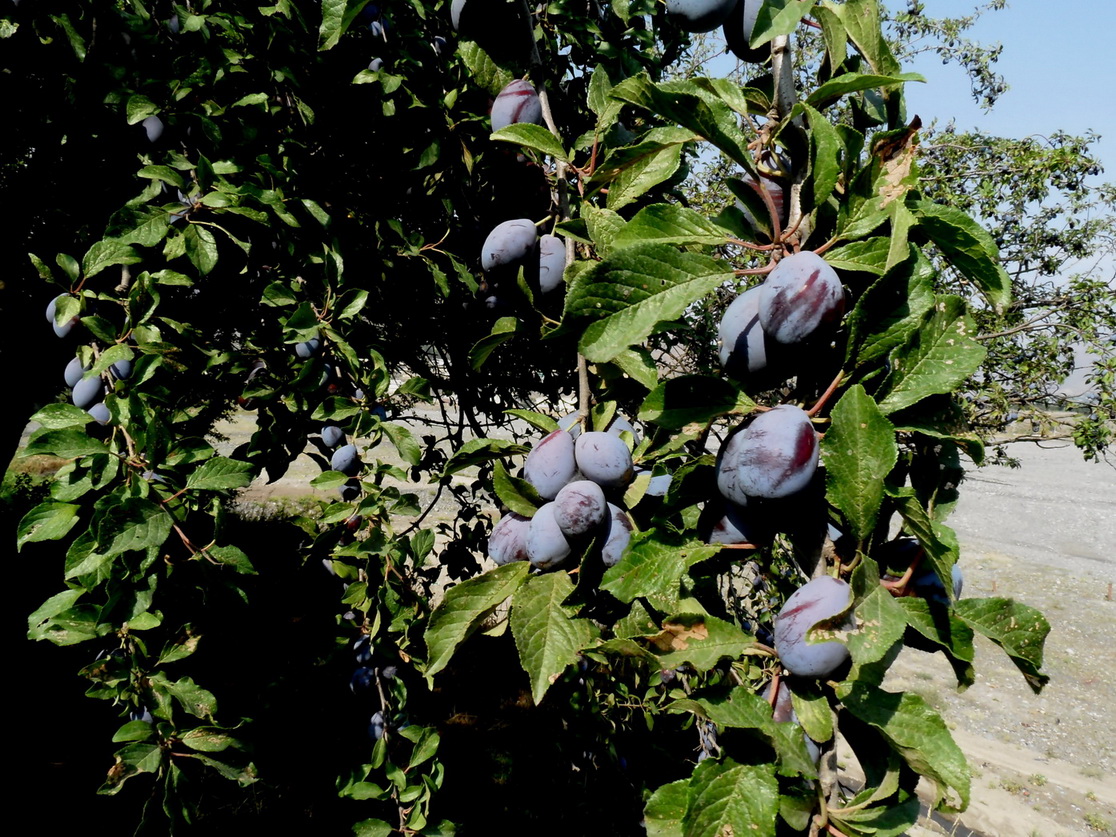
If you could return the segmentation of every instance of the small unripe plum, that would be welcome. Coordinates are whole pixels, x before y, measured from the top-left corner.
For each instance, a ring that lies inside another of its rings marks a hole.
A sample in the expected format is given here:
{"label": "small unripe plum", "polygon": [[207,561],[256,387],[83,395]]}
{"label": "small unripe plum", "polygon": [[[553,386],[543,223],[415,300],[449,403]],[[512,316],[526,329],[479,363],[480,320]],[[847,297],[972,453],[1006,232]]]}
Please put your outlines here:
{"label": "small unripe plum", "polygon": [[101,425],[105,425],[109,423],[111,419],[111,415],[106,405],[102,402],[98,402],[87,410],[88,414]]}
{"label": "small unripe plum", "polygon": [[570,538],[578,537],[598,527],[604,521],[607,508],[606,500],[602,489],[598,484],[589,480],[577,480],[566,485],[558,493],[554,501],[554,517],[563,534]]}
{"label": "small unripe plum", "polygon": [[340,427],[333,425],[327,425],[322,427],[321,432],[321,437],[324,445],[329,448],[336,448],[345,438],[345,433]]}
{"label": "small unripe plum", "polygon": [[796,493],[808,485],[816,470],[819,457],[818,437],[806,412],[793,405],[781,405],[759,415],[747,428],[732,437],[722,449],[717,467],[717,486],[726,499],[744,505],[749,497],[777,498]]}
{"label": "small unripe plum", "polygon": [[[852,600],[852,591],[847,582],[823,575],[805,584],[789,597],[774,622],[774,640],[776,650],[784,666],[793,674],[805,677],[827,677],[849,658],[848,650],[844,643],[836,640],[812,643],[807,642],[807,632],[820,622],[832,618],[846,609]],[[855,629],[855,618],[851,613],[841,627],[845,630]]]}
{"label": "small unripe plum", "polygon": [[563,486],[572,480],[577,470],[574,440],[570,434],[560,429],[547,435],[535,445],[527,457],[524,466],[524,478],[532,484],[543,499],[553,500]]}
{"label": "small unripe plum", "polygon": [[736,0],[666,0],[666,9],[669,16],[682,28],[691,32],[710,32],[723,24],[733,10]]}
{"label": "small unripe plum", "polygon": [[770,55],[770,43],[754,49],[750,47],[750,40],[763,0],[738,0],[724,23],[723,32],[727,46],[740,60],[751,63],[764,63]]}
{"label": "small unripe plum", "polygon": [[604,432],[593,431],[580,434],[575,443],[575,459],[578,470],[588,479],[607,489],[622,488],[630,483],[634,475],[631,453],[620,437]]}
{"label": "small unripe plum", "polygon": [[626,511],[609,502],[608,507],[609,526],[607,535],[601,549],[602,563],[607,567],[615,566],[621,559],[630,542],[634,528],[630,518]]}
{"label": "small unripe plum", "polygon": [[97,375],[89,378],[83,378],[72,390],[72,403],[82,409],[87,409],[100,400],[104,393],[103,383]]}
{"label": "small unripe plum", "polygon": [[776,342],[788,344],[800,343],[808,339],[824,326],[839,321],[844,311],[845,303],[844,290],[836,273],[821,257],[811,251],[803,251],[786,257],[780,261],[760,287],[758,313],[763,330]]}
{"label": "small unripe plum", "polygon": [[322,342],[319,337],[314,337],[306,341],[295,344],[295,352],[297,356],[302,359],[308,359],[318,354],[321,350]]}
{"label": "small unripe plum", "polygon": [[348,476],[353,476],[359,472],[361,464],[356,446],[353,444],[349,444],[335,450],[331,458],[331,469],[342,473]]}
{"label": "small unripe plum", "polygon": [[525,80],[517,79],[505,86],[496,97],[491,110],[491,126],[493,133],[514,123],[542,124],[542,109],[540,99],[533,85]]}
{"label": "small unripe plum", "polygon": [[148,140],[153,143],[157,141],[162,136],[164,129],[164,125],[162,121],[158,116],[152,115],[143,120],[142,125]]}
{"label": "small unripe plum", "polygon": [[566,264],[566,252],[565,245],[561,239],[555,236],[547,234],[542,236],[538,241],[539,257],[539,281],[540,289],[544,294],[553,291],[561,285]]}
{"label": "small unripe plum", "polygon": [[528,219],[515,219],[500,223],[489,233],[482,247],[481,262],[483,270],[490,271],[505,265],[518,266],[527,262],[528,258],[536,254],[537,238],[537,231],[533,222]]}
{"label": "small unripe plum", "polygon": [[488,555],[498,566],[517,561],[528,560],[527,545],[527,535],[530,527],[531,519],[513,512],[502,517],[493,528],[488,540]]}
{"label": "small unripe plum", "polygon": [[555,504],[551,502],[539,508],[531,519],[526,538],[526,549],[529,561],[535,568],[546,569],[555,567],[568,557],[572,551],[554,516]]}
{"label": "small unripe plum", "polygon": [[83,366],[79,358],[75,356],[68,364],[65,369],[64,374],[65,383],[72,388],[81,380],[85,372],[92,368],[88,366]]}

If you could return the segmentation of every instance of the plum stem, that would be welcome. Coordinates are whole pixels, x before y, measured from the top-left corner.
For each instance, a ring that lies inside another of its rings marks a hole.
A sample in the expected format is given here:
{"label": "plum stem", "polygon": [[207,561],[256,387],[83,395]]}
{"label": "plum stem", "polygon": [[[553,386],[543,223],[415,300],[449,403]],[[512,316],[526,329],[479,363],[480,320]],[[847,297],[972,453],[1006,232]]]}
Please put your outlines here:
{"label": "plum stem", "polygon": [[811,409],[807,411],[807,415],[813,419],[827,403],[839,386],[843,378],[843,369],[836,376]]}

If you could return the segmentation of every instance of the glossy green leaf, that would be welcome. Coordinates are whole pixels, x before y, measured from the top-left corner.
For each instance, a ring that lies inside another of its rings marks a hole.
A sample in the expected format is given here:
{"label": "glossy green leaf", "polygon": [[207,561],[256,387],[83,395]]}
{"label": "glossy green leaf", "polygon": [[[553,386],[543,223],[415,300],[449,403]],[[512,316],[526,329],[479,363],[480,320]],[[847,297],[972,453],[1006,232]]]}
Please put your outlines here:
{"label": "glossy green leaf", "polygon": [[879,730],[911,768],[932,781],[936,789],[936,807],[947,811],[963,810],[968,805],[970,790],[970,771],[965,757],[954,741],[941,717],[918,695],[911,693],[896,694],[853,682],[844,682],[838,687],[837,694],[845,708],[859,720]]}
{"label": "glossy green leaf", "polygon": [[881,276],[885,270],[890,250],[890,239],[882,236],[852,242],[828,251],[825,255],[826,261],[833,269],[872,273]]}
{"label": "glossy green leaf", "polygon": [[832,411],[832,423],[822,441],[821,448],[826,470],[828,501],[843,512],[852,535],[862,546],[873,533],[884,494],[884,480],[897,463],[898,453],[892,424],[885,418],[876,403],[858,384],[846,391]]}
{"label": "glossy green leaf", "polygon": [[474,370],[479,370],[484,364],[492,353],[501,345],[515,336],[518,330],[519,322],[516,317],[500,317],[494,324],[490,334],[482,338],[470,349],[469,355],[471,364]]}
{"label": "glossy green leaf", "polygon": [[1044,616],[1034,608],[1005,598],[990,598],[986,599],[961,599],[954,604],[954,613],[969,627],[993,641],[1005,651],[1023,674],[1033,691],[1038,694],[1050,678],[1041,672],[1044,644],[1050,630],[1050,625]]}
{"label": "glossy green leaf", "polygon": [[513,123],[491,134],[491,140],[517,144],[526,148],[535,150],[559,160],[568,161],[568,156],[560,141],[545,127],[529,123]]}
{"label": "glossy green leaf", "polygon": [[929,395],[951,392],[962,384],[981,365],[987,350],[974,339],[975,325],[965,310],[964,301],[955,296],[939,296],[926,319],[905,345],[892,351],[890,358],[891,374],[879,401],[881,410],[886,414],[911,406]]}
{"label": "glossy green leaf", "polygon": [[774,837],[778,806],[779,790],[773,767],[766,765],[742,765],[734,763],[731,759],[720,760],[708,759],[696,767],[689,782],[687,810],[683,818],[683,834],[687,837],[721,837],[725,835],[754,835],[758,837]]}
{"label": "glossy green leaf", "polygon": [[653,605],[665,611],[671,611],[678,602],[680,578],[689,566],[716,555],[720,551],[718,547],[697,543],[675,544],[654,539],[654,531],[633,536],[629,549],[617,565],[606,570],[600,586],[622,601],[631,602],[640,597],[648,598]]}
{"label": "glossy green leaf", "polygon": [[21,453],[22,456],[41,455],[52,455],[67,459],[93,454],[109,452],[103,443],[88,436],[82,430],[72,428],[50,429],[34,433]]}
{"label": "glossy green leaf", "polygon": [[86,279],[91,278],[110,266],[135,264],[141,261],[141,256],[129,245],[118,239],[104,239],[94,243],[89,249],[83,259],[82,266],[82,271]]}
{"label": "glossy green leaf", "polygon": [[579,344],[580,351],[591,361],[609,361],[629,347],[646,339],[659,324],[680,317],[686,307],[734,277],[723,262],[695,253],[682,252],[668,245],[642,244],[615,251],[610,258],[577,277],[567,292],[566,313],[568,318],[588,317],[598,320],[587,327]]}
{"label": "glossy green leaf", "polygon": [[30,542],[58,540],[65,536],[78,522],[79,506],[62,503],[47,502],[34,507],[21,520],[17,529],[17,551],[21,550],[23,545]]}
{"label": "glossy green leaf", "polygon": [[819,109],[824,108],[834,103],[847,94],[861,90],[911,82],[925,82],[925,78],[919,73],[904,73],[890,76],[853,73],[847,73],[829,80],[814,90],[806,99],[807,104]]}
{"label": "glossy green leaf", "polygon": [[713,246],[723,245],[731,235],[727,230],[708,220],[701,214],[691,209],[673,204],[656,204],[640,210],[622,229],[613,241],[613,246],[619,248],[639,244],[655,243],[681,245],[697,245],[701,244]]}
{"label": "glossy green leaf", "polygon": [[498,461],[494,464],[493,483],[493,488],[499,500],[513,512],[530,518],[546,501],[539,496],[537,491],[528,481],[510,476],[502,463]]}
{"label": "glossy green leaf", "polygon": [[689,787],[689,780],[686,779],[660,786],[647,801],[644,811],[644,821],[647,837],[683,837],[683,826],[682,821],[686,811]]}
{"label": "glossy green leaf", "polygon": [[529,676],[533,700],[537,704],[541,702],[551,684],[569,666],[577,663],[579,651],[590,643],[593,634],[590,621],[573,618],[577,608],[562,605],[575,589],[566,573],[557,572],[531,577],[513,595],[510,626],[519,654],[521,663]]}
{"label": "glossy green leaf", "polygon": [[206,461],[187,478],[186,489],[201,490],[223,490],[239,488],[250,484],[254,476],[255,468],[252,464],[223,457],[216,457]]}
{"label": "glossy green leaf", "polygon": [[425,631],[425,642],[428,653],[426,672],[428,679],[446,667],[459,644],[477,629],[483,619],[515,593],[525,582],[530,566],[525,562],[513,562],[462,582],[448,589],[442,601],[431,615]]}
{"label": "glossy green leaf", "polygon": [[977,286],[993,307],[1000,311],[1011,302],[1011,279],[1001,265],[998,249],[990,234],[970,217],[959,210],[928,201],[915,201],[909,206],[922,229],[930,237],[953,267]]}

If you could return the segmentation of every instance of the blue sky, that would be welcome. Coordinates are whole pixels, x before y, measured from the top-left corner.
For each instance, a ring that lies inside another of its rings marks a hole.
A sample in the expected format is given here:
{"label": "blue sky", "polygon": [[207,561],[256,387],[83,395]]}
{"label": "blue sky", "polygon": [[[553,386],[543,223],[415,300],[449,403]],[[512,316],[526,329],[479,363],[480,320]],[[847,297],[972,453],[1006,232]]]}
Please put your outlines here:
{"label": "blue sky", "polygon": [[[1096,148],[1106,169],[1102,180],[1116,182],[1116,0],[1010,0],[1006,9],[987,13],[967,35],[973,40],[1004,45],[997,67],[1011,87],[987,115],[972,99],[967,78],[959,67],[942,65],[940,57],[930,56],[903,68],[924,74],[928,83],[907,85],[908,111],[920,115],[925,123],[954,119],[960,129],[978,128],[1004,136],[1046,135],[1060,128],[1078,135],[1092,129],[1103,136]],[[971,12],[978,0],[925,0],[925,14],[934,17],[961,17]],[[904,0],[883,0],[890,9],[906,7]]]}

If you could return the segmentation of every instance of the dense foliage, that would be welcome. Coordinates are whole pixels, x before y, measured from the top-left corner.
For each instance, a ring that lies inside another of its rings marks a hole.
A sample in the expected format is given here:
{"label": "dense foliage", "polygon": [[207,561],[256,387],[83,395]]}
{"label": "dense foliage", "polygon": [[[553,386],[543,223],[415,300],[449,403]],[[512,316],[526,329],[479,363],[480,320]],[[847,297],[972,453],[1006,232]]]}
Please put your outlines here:
{"label": "dense foliage", "polygon": [[[662,79],[689,43],[680,25],[652,0],[617,2],[373,4],[103,3],[18,5],[2,22],[6,65],[28,80],[4,180],[27,199],[28,283],[70,355],[74,402],[47,404],[23,453],[64,459],[49,493],[17,526],[21,553],[51,567],[55,588],[29,618],[30,636],[80,654],[89,695],[111,703],[116,753],[100,793],[133,801],[154,833],[194,823],[211,833],[261,821],[380,833],[504,832],[529,827],[621,834],[901,834],[918,816],[918,777],[929,779],[941,810],[965,808],[970,771],[941,717],[917,695],[881,688],[887,667],[904,645],[946,655],[962,689],[974,683],[973,634],[998,643],[1037,691],[1048,624],[1037,611],[1006,598],[960,599],[957,540],[945,521],[956,498],[961,452],[979,462],[984,450],[955,396],[987,357],[970,304],[978,296],[982,328],[1004,328],[1015,303],[993,236],[922,183],[918,122],[907,122],[902,87],[911,81],[882,36],[876,0],[765,0],[747,46],[762,57],[745,85],[712,78]],[[758,284],[755,316],[723,331],[726,371],[676,356],[696,308]],[[310,486],[332,500],[261,522],[233,502],[255,480],[278,481],[300,455],[322,467]],[[696,150],[729,161],[733,198],[710,213],[687,206],[682,189]],[[78,170],[98,184],[74,225],[49,206]],[[219,451],[214,425],[237,406],[254,416],[249,442]],[[792,61],[800,31],[820,30],[825,56],[805,82]],[[868,782],[855,794],[837,782],[836,738],[852,746]],[[973,293],[951,293],[942,271],[958,274]],[[494,544],[490,498],[503,507]],[[490,133],[491,102],[507,126]]]}

